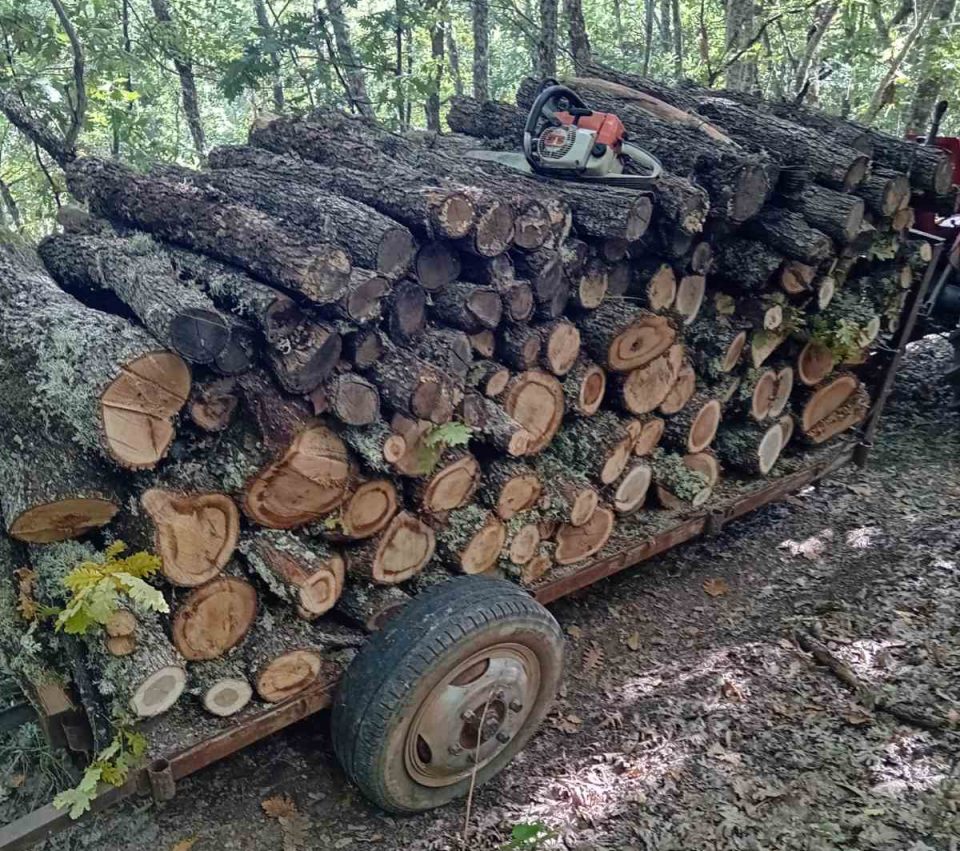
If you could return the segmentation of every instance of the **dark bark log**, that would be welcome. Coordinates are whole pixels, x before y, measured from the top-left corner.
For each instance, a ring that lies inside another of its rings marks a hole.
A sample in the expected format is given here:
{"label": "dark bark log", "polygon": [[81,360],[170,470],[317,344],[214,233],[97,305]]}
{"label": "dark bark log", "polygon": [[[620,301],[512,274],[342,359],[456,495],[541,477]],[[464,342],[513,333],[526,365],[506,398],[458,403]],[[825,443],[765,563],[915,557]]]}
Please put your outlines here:
{"label": "dark bark log", "polygon": [[370,367],[370,373],[381,394],[382,401],[395,410],[414,419],[424,419],[438,424],[448,422],[452,417],[458,394],[456,384],[437,368],[401,347],[391,345],[385,349],[380,359]]}
{"label": "dark bark log", "polygon": [[511,255],[517,272],[524,280],[529,280],[533,289],[535,300],[539,303],[551,302],[564,288],[564,269],[561,255],[556,250],[545,248],[530,252],[515,252]]}
{"label": "dark bark log", "polygon": [[362,370],[370,368],[382,355],[384,348],[384,341],[380,332],[375,328],[368,327],[349,331],[344,338],[343,351],[344,356],[358,369]]}
{"label": "dark bark log", "polygon": [[411,601],[412,597],[399,587],[378,585],[364,582],[358,579],[353,579],[345,587],[336,607],[336,612],[352,623],[356,624],[368,632],[375,632],[383,628],[405,605]]}
{"label": "dark bark log", "polygon": [[885,169],[879,168],[873,168],[870,175],[856,188],[855,192],[865,203],[871,212],[882,217],[889,217],[909,202],[910,194],[910,181],[906,175]]}
{"label": "dark bark log", "polygon": [[460,256],[447,242],[439,241],[432,241],[425,244],[418,250],[415,262],[416,277],[425,290],[431,292],[436,292],[459,277],[462,266]]}
{"label": "dark bark log", "polygon": [[400,345],[406,344],[420,336],[426,328],[426,295],[422,287],[412,280],[406,279],[394,286],[385,301],[385,307],[387,318],[387,330],[390,337],[394,342]]}
{"label": "dark bark log", "polygon": [[509,369],[493,360],[481,360],[473,363],[468,371],[466,378],[466,386],[481,393],[489,398],[496,398],[504,391],[511,377]]}
{"label": "dark bark log", "polygon": [[360,266],[377,271],[392,280],[405,274],[412,265],[416,249],[413,236],[408,229],[367,205],[306,183],[249,168],[232,168],[204,172],[200,178],[239,203],[256,208],[324,242],[339,246]]}
{"label": "dark bark log", "polygon": [[498,403],[477,392],[471,392],[466,395],[463,402],[463,420],[475,435],[495,449],[512,457],[521,457],[528,453],[531,437],[524,427],[509,416]]}
{"label": "dark bark log", "polygon": [[607,268],[601,259],[595,257],[586,261],[578,275],[574,276],[570,285],[570,301],[578,307],[584,310],[593,310],[600,306],[609,291],[609,280]]}
{"label": "dark bark log", "polygon": [[187,407],[188,416],[196,426],[204,431],[213,433],[225,430],[232,422],[239,403],[235,377],[227,377],[194,384]]}
{"label": "dark bark log", "polygon": [[628,293],[633,277],[632,266],[630,260],[624,260],[606,265],[605,276],[607,285],[605,297],[609,296],[618,298],[624,296]]}
{"label": "dark bark log", "polygon": [[63,289],[82,300],[94,298],[105,290],[114,293],[158,341],[191,362],[216,365],[218,357],[227,349],[235,319],[220,312],[206,295],[176,278],[170,262],[147,235],[138,235],[126,239],[118,236],[85,236],[62,234],[46,238],[37,249],[45,265]]}
{"label": "dark bark log", "polygon": [[493,257],[480,257],[468,254],[461,257],[461,278],[467,281],[496,286],[510,283],[516,280],[514,265],[510,254],[504,253]]}
{"label": "dark bark log", "polygon": [[268,283],[295,291],[320,304],[328,304],[340,298],[349,280],[351,265],[348,256],[340,249],[309,240],[292,237],[289,231],[262,213],[212,197],[201,190],[185,184],[141,176],[118,163],[85,157],[70,164],[67,181],[75,195],[86,200],[97,213],[158,235],[169,241],[206,253],[215,258],[238,265]]}
{"label": "dark bark log", "polygon": [[809,226],[802,216],[787,210],[769,207],[765,209],[747,224],[745,230],[751,236],[762,241],[788,257],[813,265],[817,265],[835,254],[831,239],[822,232]]}
{"label": "dark bark log", "polygon": [[391,286],[386,277],[366,269],[354,268],[351,274],[351,279],[346,293],[333,309],[334,314],[345,321],[359,325],[378,321],[382,314],[382,301],[390,292]]}
{"label": "dark bark log", "polygon": [[416,342],[412,348],[417,356],[440,369],[444,373],[460,388],[465,384],[473,359],[473,353],[469,337],[462,332],[445,328],[429,328]]}
{"label": "dark bark log", "polygon": [[486,328],[492,330],[499,326],[503,313],[503,305],[497,290],[491,286],[483,286],[464,281],[456,281],[449,284],[441,291],[433,295],[431,312],[436,319],[445,324],[470,333],[478,332]]}
{"label": "dark bark log", "polygon": [[5,282],[0,292],[0,356],[8,367],[30,378],[30,397],[13,402],[18,407],[28,402],[46,422],[54,423],[68,438],[89,453],[98,454],[128,469],[151,469],[165,455],[174,435],[174,418],[189,397],[190,369],[175,353],[163,351],[149,335],[122,319],[87,308],[63,291],[47,276],[35,254],[9,245],[0,248],[0,277]]}
{"label": "dark bark log", "polygon": [[365,170],[362,164],[332,167],[286,155],[289,148],[278,138],[275,144],[267,144],[272,138],[268,132],[255,129],[251,134],[253,142],[268,150],[243,146],[214,148],[209,157],[212,168],[249,168],[278,179],[288,180],[336,193],[368,205],[411,229],[418,237],[430,239],[433,234],[452,239],[467,235],[474,225],[476,213],[473,203],[465,192],[448,182],[428,179],[401,163],[380,162],[376,171]]}
{"label": "dark bark log", "polygon": [[380,418],[380,398],[376,387],[369,381],[356,373],[349,371],[341,371],[323,381],[311,394],[311,400],[315,413],[330,413],[345,425],[358,426],[370,425]]}
{"label": "dark bark log", "polygon": [[539,361],[542,344],[542,340],[538,331],[535,327],[522,324],[505,323],[499,332],[497,347],[497,358],[516,370],[525,370],[534,368]]}
{"label": "dark bark log", "polygon": [[824,187],[815,186],[807,189],[798,196],[787,203],[789,207],[803,216],[809,224],[825,233],[841,244],[851,243],[859,232],[864,217],[864,202],[858,197],[830,190]]}
{"label": "dark bark log", "polygon": [[718,279],[736,290],[751,293],[769,289],[776,274],[784,262],[784,257],[765,243],[738,237],[720,243],[714,258],[712,274]]}

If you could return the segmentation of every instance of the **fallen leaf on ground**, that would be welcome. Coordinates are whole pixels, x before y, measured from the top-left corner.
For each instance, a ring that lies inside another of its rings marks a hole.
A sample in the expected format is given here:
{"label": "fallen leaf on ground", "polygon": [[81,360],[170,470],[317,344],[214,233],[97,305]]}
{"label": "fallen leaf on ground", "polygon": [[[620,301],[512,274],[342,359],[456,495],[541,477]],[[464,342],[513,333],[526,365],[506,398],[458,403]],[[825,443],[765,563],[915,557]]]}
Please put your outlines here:
{"label": "fallen leaf on ground", "polygon": [[729,587],[727,583],[724,579],[715,577],[705,580],[703,584],[703,589],[710,597],[717,597],[725,595],[729,592]]}
{"label": "fallen leaf on ground", "polygon": [[582,637],[582,631],[579,627],[575,625],[571,625],[566,630],[568,635],[575,640],[577,640]]}
{"label": "fallen leaf on ground", "polygon": [[24,783],[26,779],[26,775],[22,773],[19,773],[12,776],[9,782],[10,787],[15,789],[21,787]]}
{"label": "fallen leaf on ground", "polygon": [[587,674],[604,663],[604,650],[598,645],[592,642],[585,651],[583,657],[583,672]]}
{"label": "fallen leaf on ground", "polygon": [[199,836],[192,836],[179,841],[172,846],[171,847],[170,851],[190,851],[199,840]]}
{"label": "fallen leaf on ground", "polygon": [[628,636],[625,642],[629,649],[634,651],[638,651],[641,645],[641,639],[638,632],[635,632]]}
{"label": "fallen leaf on ground", "polygon": [[284,795],[282,796],[276,796],[266,799],[261,802],[261,806],[264,812],[268,817],[278,819],[284,817],[290,817],[298,814],[297,806],[289,796]]}

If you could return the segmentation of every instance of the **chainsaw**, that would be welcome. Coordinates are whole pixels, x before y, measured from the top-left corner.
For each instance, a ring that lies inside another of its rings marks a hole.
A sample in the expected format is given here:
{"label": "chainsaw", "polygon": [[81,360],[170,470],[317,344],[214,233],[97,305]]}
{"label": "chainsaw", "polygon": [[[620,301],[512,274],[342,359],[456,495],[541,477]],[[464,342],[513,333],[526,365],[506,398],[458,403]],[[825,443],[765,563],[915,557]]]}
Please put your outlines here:
{"label": "chainsaw", "polygon": [[548,80],[532,104],[525,126],[522,140],[523,154],[482,150],[468,151],[467,157],[500,163],[521,172],[566,180],[600,183],[630,188],[651,188],[662,173],[662,165],[653,155],[628,141],[624,125],[615,114],[593,111],[572,89]]}

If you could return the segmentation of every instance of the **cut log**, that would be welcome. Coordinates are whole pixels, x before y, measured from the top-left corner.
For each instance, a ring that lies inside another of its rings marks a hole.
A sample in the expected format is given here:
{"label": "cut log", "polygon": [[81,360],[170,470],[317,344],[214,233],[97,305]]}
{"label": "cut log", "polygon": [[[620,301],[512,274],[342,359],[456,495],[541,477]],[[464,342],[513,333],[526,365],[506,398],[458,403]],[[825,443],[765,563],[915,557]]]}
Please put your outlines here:
{"label": "cut log", "polygon": [[353,489],[341,508],[336,518],[337,524],[331,537],[348,540],[364,540],[378,534],[384,530],[398,511],[399,503],[397,489],[392,481],[385,479],[372,479],[362,483]]}
{"label": "cut log", "polygon": [[328,304],[340,299],[349,281],[351,264],[348,256],[342,249],[310,239],[293,237],[289,230],[261,212],[235,204],[226,203],[189,184],[142,176],[116,161],[87,157],[72,161],[67,173],[68,184],[75,195],[87,201],[93,211],[100,215],[160,236],[166,240],[207,254],[217,259],[240,266],[267,283],[294,291],[319,304]]}
{"label": "cut log", "polygon": [[689,361],[684,361],[678,370],[674,381],[667,394],[659,406],[659,412],[668,416],[676,414],[686,406],[696,391],[696,373]]}
{"label": "cut log", "polygon": [[712,490],[720,483],[721,474],[721,469],[720,464],[716,456],[712,450],[708,450],[700,453],[694,453],[683,456],[683,462],[690,470],[701,473]]}
{"label": "cut log", "polygon": [[539,362],[543,341],[537,328],[525,324],[505,323],[500,330],[497,341],[497,358],[516,370],[526,370],[534,368]]}
{"label": "cut log", "polygon": [[514,280],[512,281],[500,282],[495,285],[501,299],[505,318],[515,322],[526,322],[533,316],[536,304],[531,284],[525,280]]}
{"label": "cut log", "polygon": [[530,436],[530,441],[527,452],[533,454],[542,451],[554,437],[560,427],[564,411],[564,398],[562,385],[554,376],[539,370],[528,370],[512,378],[505,391],[502,404],[504,409],[508,415],[526,429]]}
{"label": "cut log", "polygon": [[320,634],[308,624],[296,618],[285,617],[280,613],[271,612],[260,620],[242,650],[247,665],[251,681],[258,696],[267,703],[280,703],[295,696],[309,687],[321,683],[332,686],[342,674],[343,665],[336,661]]}
{"label": "cut log", "polygon": [[257,609],[257,594],[252,585],[234,576],[220,576],[194,589],[177,604],[171,619],[171,631],[174,644],[183,657],[191,661],[216,659],[221,657],[243,640],[256,619]]}
{"label": "cut log", "polygon": [[853,241],[860,229],[864,215],[864,201],[857,196],[834,191],[818,185],[805,190],[789,202],[790,208],[802,215],[810,225],[828,235],[842,245]]}
{"label": "cut log", "polygon": [[375,385],[357,373],[345,370],[326,379],[309,395],[315,413],[330,413],[343,423],[352,426],[363,426],[378,422],[380,415],[380,397]]}
{"label": "cut log", "polygon": [[492,358],[496,350],[496,337],[493,331],[489,330],[484,330],[477,333],[468,335],[472,351],[482,358]]}
{"label": "cut log", "polygon": [[478,189],[470,189],[469,193],[477,213],[473,231],[455,242],[456,246],[463,252],[483,257],[494,257],[506,251],[513,245],[515,230],[515,216],[511,199],[503,199]]}
{"label": "cut log", "polygon": [[642,463],[636,463],[628,467],[614,489],[612,504],[615,511],[621,515],[628,515],[642,508],[646,500],[647,494],[652,482],[653,474],[652,468],[648,464]]}
{"label": "cut log", "polygon": [[715,451],[724,464],[751,475],[765,475],[770,472],[778,459],[783,447],[784,432],[779,422],[775,422],[771,425],[751,423],[728,425],[721,429],[715,442]]}
{"label": "cut log", "polygon": [[407,228],[367,205],[308,183],[281,177],[274,173],[247,168],[225,168],[205,172],[199,177],[203,184],[212,186],[234,201],[259,210],[324,242],[337,245],[350,255],[358,265],[377,271],[392,280],[404,275],[412,265],[416,249],[413,236]]}
{"label": "cut log", "polygon": [[[740,362],[747,343],[749,326],[742,316],[731,317],[724,315],[711,303],[704,310],[703,320],[686,330],[685,335],[687,350],[690,354],[698,374],[707,383],[715,382],[733,371]],[[763,318],[764,310],[760,308],[760,317]],[[778,313],[782,318],[782,309],[778,307]],[[663,413],[672,413],[666,409]]]}
{"label": "cut log", "polygon": [[473,363],[469,370],[466,381],[467,386],[475,389],[489,398],[496,398],[502,394],[510,380],[510,373],[507,368],[492,360],[481,360]]}
{"label": "cut log", "polygon": [[614,512],[604,505],[599,505],[585,524],[578,526],[562,524],[556,535],[556,549],[554,557],[557,564],[562,565],[573,564],[588,558],[603,549],[612,534],[615,521]]}
{"label": "cut log", "polygon": [[557,521],[579,527],[589,521],[599,504],[599,496],[585,474],[577,468],[571,469],[565,467],[551,456],[544,456],[537,459],[535,468],[542,487],[542,497],[537,507],[539,516],[543,519]]}
{"label": "cut log", "polygon": [[370,367],[370,375],[380,392],[382,401],[395,410],[415,419],[423,419],[439,424],[447,422],[451,419],[459,392],[452,380],[438,369],[402,347],[390,346],[385,349],[381,358]]}
{"label": "cut log", "polygon": [[699,240],[701,241],[696,242],[691,252],[687,262],[689,271],[696,274],[705,275],[712,272],[714,263],[714,250],[712,244],[704,239]]}
{"label": "cut log", "polygon": [[592,310],[597,308],[608,294],[609,288],[609,277],[607,267],[599,258],[590,258],[578,273],[571,278],[570,291],[570,299],[574,305],[585,310]]}
{"label": "cut log", "polygon": [[85,302],[98,297],[105,291],[113,293],[162,344],[193,363],[215,364],[228,345],[235,319],[218,311],[212,301],[200,291],[176,279],[170,263],[150,237],[143,234],[125,238],[116,235],[90,236],[62,234],[48,237],[39,244],[38,251],[47,268],[63,289]]}
{"label": "cut log", "polygon": [[789,337],[789,333],[783,330],[771,331],[761,329],[753,332],[750,336],[749,344],[750,354],[750,362],[755,369],[761,367],[766,361]]}
{"label": "cut log", "polygon": [[153,486],[142,494],[139,501],[152,549],[161,559],[161,569],[165,577],[171,584],[182,587],[196,587],[216,577],[230,561],[238,541],[240,520],[237,505],[224,493],[196,491],[191,492]]}
{"label": "cut log", "polygon": [[500,323],[503,313],[503,305],[496,287],[480,285],[465,281],[454,281],[433,295],[431,312],[436,319],[445,324],[472,334],[486,329],[495,329]]}
{"label": "cut log", "polygon": [[299,617],[312,620],[332,609],[340,595],[344,584],[345,566],[343,558],[320,541],[306,539],[288,532],[261,530],[245,535],[238,548],[249,571],[261,581],[271,593],[292,606]]}
{"label": "cut log", "polygon": [[494,514],[476,505],[469,505],[447,514],[443,524],[436,529],[437,552],[448,567],[467,574],[485,573],[495,566],[506,541],[506,526]]}
{"label": "cut log", "polygon": [[428,241],[420,247],[416,255],[415,264],[416,278],[423,288],[430,292],[435,292],[440,290],[449,283],[459,278],[461,271],[460,255],[444,241]]}
{"label": "cut log", "polygon": [[813,286],[817,273],[816,267],[801,263],[797,261],[788,261],[783,264],[778,276],[780,288],[790,296],[801,296],[809,293]]}
{"label": "cut log", "polygon": [[567,319],[559,319],[552,322],[541,324],[534,326],[539,333],[542,343],[540,353],[540,366],[557,376],[565,376],[573,367],[579,355],[580,349],[580,334],[576,326]]}
{"label": "cut log", "polygon": [[687,466],[680,455],[660,452],[651,459],[654,480],[658,497],[665,508],[674,509],[679,505],[686,506],[699,507],[709,500],[712,490],[705,475]]}
{"label": "cut log", "polygon": [[529,280],[533,289],[535,300],[539,303],[546,303],[551,301],[565,289],[564,280],[564,266],[561,254],[555,249],[542,248],[536,251],[511,253],[516,271],[524,280]]}
{"label": "cut log", "polygon": [[236,379],[232,377],[225,377],[194,384],[187,407],[187,412],[194,425],[206,432],[214,433],[224,431],[233,420],[239,401],[236,386]]}
{"label": "cut log", "polygon": [[890,217],[910,199],[910,180],[906,175],[885,169],[874,167],[868,177],[855,189],[855,193],[864,201],[868,209],[875,214],[885,218]]}
{"label": "cut log", "polygon": [[508,415],[499,404],[476,392],[469,392],[464,398],[462,410],[463,421],[473,432],[491,446],[512,457],[520,457],[528,453],[532,437],[523,426]]}
{"label": "cut log", "polygon": [[639,304],[646,307],[655,312],[663,311],[673,306],[677,293],[677,278],[671,265],[663,262],[648,264],[634,261],[633,278],[628,291],[629,295],[639,300]]}
{"label": "cut log", "polygon": [[345,294],[332,310],[338,316],[348,322],[359,324],[378,321],[383,313],[382,301],[389,294],[391,287],[390,281],[384,275],[360,268],[354,268]]}
{"label": "cut log", "polygon": [[706,280],[704,276],[691,274],[685,276],[679,281],[673,309],[682,317],[684,325],[689,325],[695,321],[699,313],[704,298],[706,287]]}
{"label": "cut log", "polygon": [[417,356],[437,367],[455,380],[459,386],[465,382],[473,360],[473,354],[469,336],[461,331],[447,328],[428,328],[411,347]]}
{"label": "cut log", "polygon": [[593,417],[575,420],[570,423],[557,435],[546,454],[559,466],[566,469],[582,471],[590,478],[596,480],[603,485],[610,485],[621,476],[631,456],[636,437],[629,427],[629,422],[610,412],[603,411]]}
{"label": "cut log", "polygon": [[417,482],[414,488],[413,501],[419,510],[428,514],[439,514],[460,508],[471,500],[481,480],[481,469],[475,457],[464,449],[448,449],[440,455],[434,466],[435,470],[423,481]]}
{"label": "cut log", "polygon": [[236,659],[195,662],[190,667],[190,692],[198,697],[205,710],[218,717],[229,717],[237,714],[248,705],[253,695],[253,690],[246,673],[245,667]]}
{"label": "cut log", "polygon": [[649,413],[655,410],[664,403],[677,381],[680,370],[684,362],[684,347],[678,343],[669,348],[666,352],[644,366],[626,373],[614,374],[611,383],[611,397],[618,407],[628,413],[638,415]]}
{"label": "cut log", "polygon": [[387,317],[387,329],[390,337],[396,344],[401,345],[408,343],[422,334],[426,326],[426,295],[424,289],[414,281],[405,279],[395,286],[385,301],[384,307]]}
{"label": "cut log", "polygon": [[720,422],[722,409],[721,403],[708,391],[702,391],[693,396],[686,406],[667,420],[664,433],[664,442],[684,453],[697,453],[707,448],[714,439]]}
{"label": "cut log", "polygon": [[255,129],[251,134],[257,144],[277,152],[243,146],[227,146],[214,149],[208,156],[212,168],[250,168],[269,176],[331,191],[368,205],[411,229],[421,238],[434,233],[448,239],[457,239],[467,235],[474,226],[477,213],[468,193],[445,181],[433,181],[395,161],[386,168],[367,170],[358,162],[346,168],[330,167],[287,155],[288,147],[262,144],[267,139]]}
{"label": "cut log", "polygon": [[365,426],[340,429],[339,434],[349,448],[359,456],[365,467],[374,472],[383,474],[392,472],[407,450],[407,443],[403,436],[395,433],[383,421],[379,420]]}
{"label": "cut log", "polygon": [[[626,296],[630,288],[633,277],[632,267],[629,258],[621,261],[607,264],[606,269],[606,276],[607,282],[606,295],[619,298]],[[598,302],[594,307],[599,306]]]}
{"label": "cut log", "polygon": [[627,372],[645,365],[666,351],[676,340],[676,329],[670,319],[641,310],[636,310],[625,302],[608,299],[596,310],[585,315],[579,325],[584,348],[591,357],[604,368],[616,372]]}
{"label": "cut log", "polygon": [[542,491],[542,484],[534,468],[517,461],[498,458],[490,463],[485,469],[482,483],[478,492],[478,499],[481,504],[493,510],[502,520],[509,521],[518,514],[533,508],[540,498]]}
{"label": "cut log", "polygon": [[858,379],[850,373],[842,373],[832,379],[812,388],[800,395],[801,408],[798,416],[799,436],[809,443],[819,444],[861,423],[869,411],[870,399]]}
{"label": "cut log", "polygon": [[[0,295],[0,356],[6,365],[30,382],[32,406],[45,421],[56,423],[66,436],[89,453],[102,455],[120,466],[131,470],[152,469],[165,455],[174,436],[174,418],[189,397],[190,370],[178,355],[160,349],[152,338],[123,319],[86,308],[62,290],[46,275],[34,254],[11,246],[0,247],[0,277],[5,282]],[[37,345],[40,340],[51,340],[49,345]]]}
{"label": "cut log", "polygon": [[665,428],[665,422],[662,418],[650,415],[645,415],[634,420],[634,455],[641,457],[650,456],[659,445]]}
{"label": "cut log", "polygon": [[405,450],[392,464],[398,475],[415,478],[426,476],[432,473],[438,461],[439,448],[428,444],[435,429],[434,424],[424,420],[414,420],[400,414],[394,414],[391,420],[391,430],[403,438]]}
{"label": "cut log", "polygon": [[537,523],[522,515],[517,515],[506,525],[507,539],[503,548],[501,564],[505,561],[512,565],[524,565],[530,562],[539,552],[541,543],[540,529]]}
{"label": "cut log", "polygon": [[367,579],[377,584],[391,585],[403,582],[420,572],[432,558],[435,550],[435,538],[433,530],[412,514],[404,511],[397,514],[382,534],[350,549],[346,554],[349,571],[353,574]]}
{"label": "cut log", "polygon": [[383,338],[380,332],[374,328],[366,327],[350,331],[343,337],[343,353],[346,359],[358,369],[363,370],[368,369],[376,363],[382,355],[385,347]]}
{"label": "cut log", "polygon": [[732,289],[750,293],[758,292],[768,288],[769,284],[784,263],[784,256],[763,242],[741,237],[735,237],[721,243],[714,257],[712,270],[714,275]]}
{"label": "cut log", "polygon": [[346,585],[336,607],[337,612],[349,621],[359,626],[368,632],[375,632],[381,629],[413,598],[396,585],[377,585],[351,577],[351,582]]}
{"label": "cut log", "polygon": [[502,284],[507,284],[516,281],[514,264],[509,253],[503,253],[492,257],[479,257],[475,255],[465,254],[461,257],[461,278],[466,281],[470,281],[480,284],[496,286]]}
{"label": "cut log", "polygon": [[569,412],[585,416],[592,416],[599,410],[606,392],[606,373],[596,364],[581,356],[566,375],[563,384],[565,403],[565,409]]}
{"label": "cut log", "polygon": [[780,208],[767,207],[744,227],[750,236],[767,244],[777,251],[790,258],[813,265],[817,265],[833,256],[834,250],[832,242],[826,234],[810,226],[800,214]]}

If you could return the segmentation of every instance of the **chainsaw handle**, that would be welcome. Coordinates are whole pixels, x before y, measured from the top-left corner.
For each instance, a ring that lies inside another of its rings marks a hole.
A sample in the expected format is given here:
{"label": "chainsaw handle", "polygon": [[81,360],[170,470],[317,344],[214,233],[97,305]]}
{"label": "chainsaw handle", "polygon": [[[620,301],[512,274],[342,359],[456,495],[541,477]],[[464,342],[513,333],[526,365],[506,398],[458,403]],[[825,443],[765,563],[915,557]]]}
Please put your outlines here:
{"label": "chainsaw handle", "polygon": [[535,159],[533,155],[533,140],[538,132],[538,125],[547,106],[562,96],[566,96],[570,101],[572,107],[579,110],[588,110],[587,104],[572,89],[560,84],[552,84],[544,87],[537,96],[532,105],[524,128],[523,141],[523,152],[531,167],[535,167]]}

